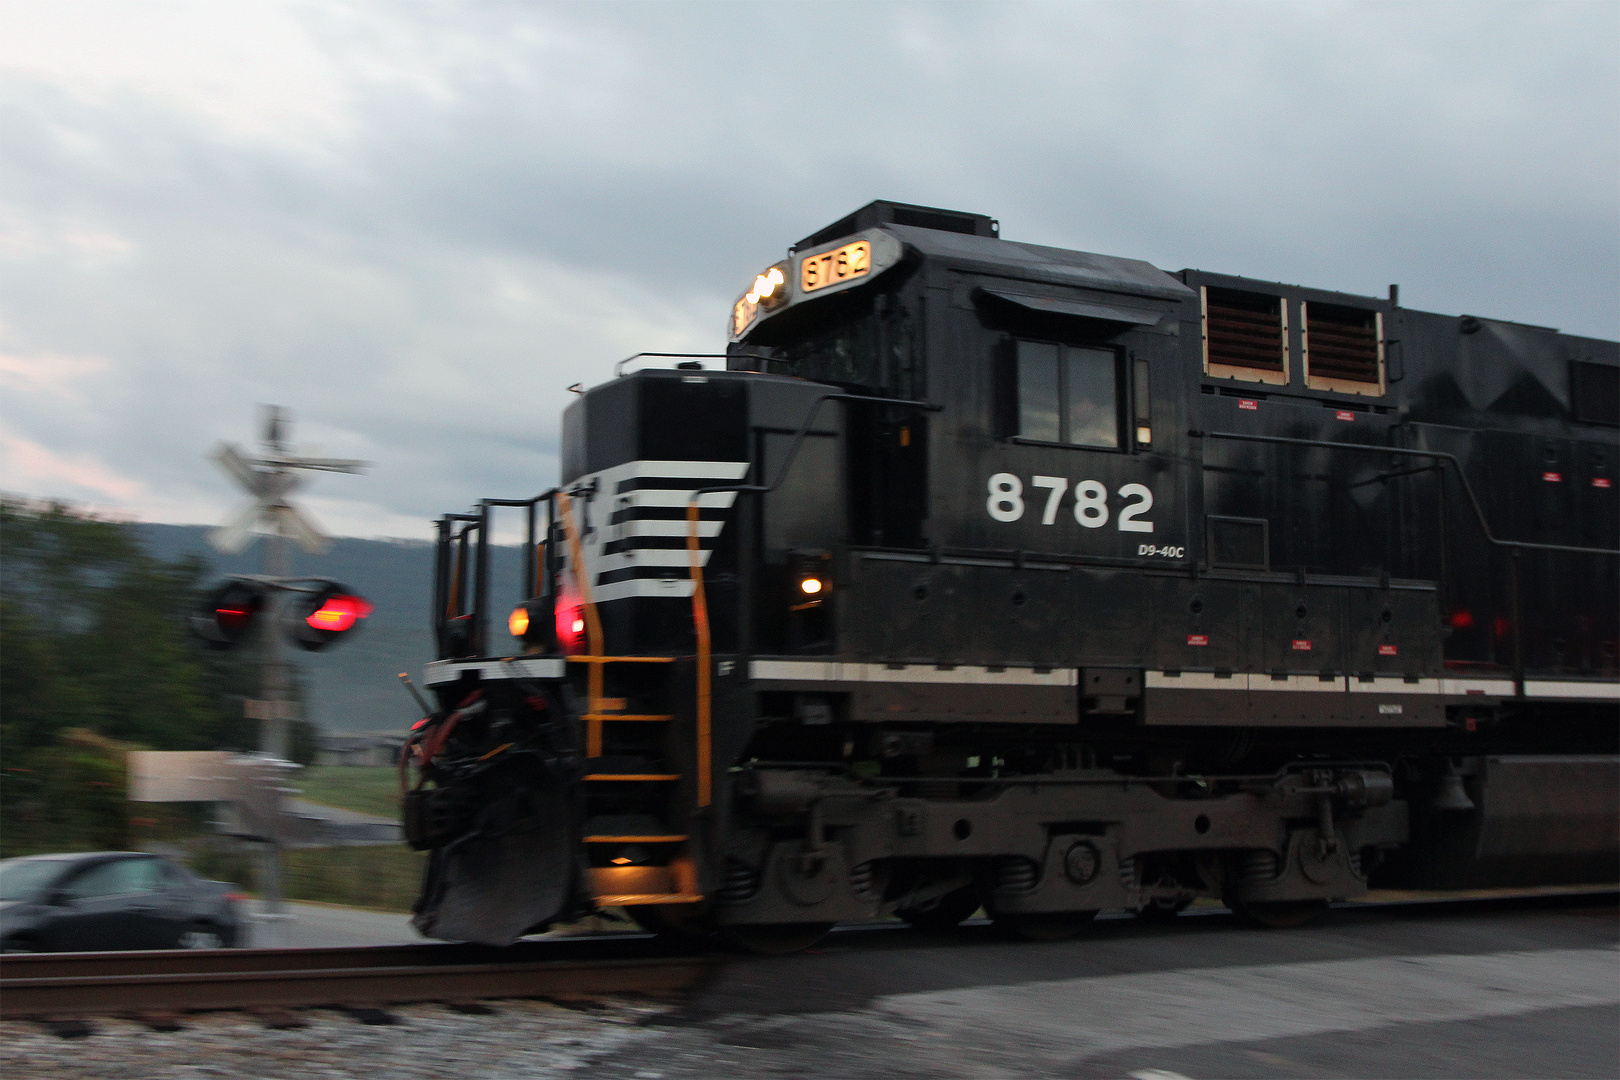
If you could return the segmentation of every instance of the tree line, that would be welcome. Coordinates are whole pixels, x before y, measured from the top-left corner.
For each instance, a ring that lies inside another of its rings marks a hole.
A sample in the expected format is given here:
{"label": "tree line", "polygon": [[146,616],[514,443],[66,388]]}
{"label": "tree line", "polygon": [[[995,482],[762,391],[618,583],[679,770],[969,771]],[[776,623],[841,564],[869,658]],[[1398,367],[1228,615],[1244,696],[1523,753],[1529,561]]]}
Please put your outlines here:
{"label": "tree line", "polygon": [[[167,562],[147,554],[131,526],[63,503],[4,498],[0,500],[0,854],[129,847],[130,818],[124,783],[124,752],[129,749],[246,751],[257,748],[257,723],[244,718],[243,699],[258,696],[251,651],[215,652],[191,637],[187,619],[203,600],[210,568],[194,555]],[[313,759],[313,730],[305,721],[295,724],[293,758],[305,763]]]}

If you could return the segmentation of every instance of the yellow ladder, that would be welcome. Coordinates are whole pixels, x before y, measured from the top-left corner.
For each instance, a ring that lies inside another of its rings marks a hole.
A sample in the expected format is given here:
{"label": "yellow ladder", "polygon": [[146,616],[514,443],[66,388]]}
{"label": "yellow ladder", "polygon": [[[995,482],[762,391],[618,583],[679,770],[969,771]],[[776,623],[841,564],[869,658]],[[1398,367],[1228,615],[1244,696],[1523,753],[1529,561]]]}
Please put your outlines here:
{"label": "yellow ladder", "polygon": [[[567,662],[587,664],[586,759],[602,758],[605,724],[624,722],[668,722],[674,718],[668,714],[635,714],[624,712],[625,699],[605,697],[605,669],[608,664],[670,664],[675,658],[664,656],[611,656],[602,654],[603,639],[569,495],[559,493],[558,500],[586,625],[588,653],[566,657]],[[684,850],[669,859],[667,865],[640,866],[630,865],[589,868],[589,885],[599,907],[695,903],[705,898],[698,888],[695,861]],[[582,841],[589,845],[684,845],[691,839],[685,834],[587,835]],[[595,773],[585,774],[584,781],[591,784],[672,783],[682,778],[680,773]],[[707,746],[700,748],[700,771],[707,774]],[[700,790],[700,805],[708,805],[707,783]]]}

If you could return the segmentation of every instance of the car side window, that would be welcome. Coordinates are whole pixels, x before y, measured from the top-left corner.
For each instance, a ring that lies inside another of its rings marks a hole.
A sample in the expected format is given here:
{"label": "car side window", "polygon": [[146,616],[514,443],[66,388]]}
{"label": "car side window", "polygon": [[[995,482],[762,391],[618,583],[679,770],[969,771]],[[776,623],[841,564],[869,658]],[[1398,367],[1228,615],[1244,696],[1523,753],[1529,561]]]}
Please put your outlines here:
{"label": "car side window", "polygon": [[159,866],[158,859],[122,859],[98,865],[73,878],[63,890],[69,899],[82,899],[153,891],[157,887]]}
{"label": "car side window", "polygon": [[192,883],[191,877],[180,867],[170,863],[154,860],[157,864],[160,876],[158,887],[167,890],[175,890],[189,887]]}

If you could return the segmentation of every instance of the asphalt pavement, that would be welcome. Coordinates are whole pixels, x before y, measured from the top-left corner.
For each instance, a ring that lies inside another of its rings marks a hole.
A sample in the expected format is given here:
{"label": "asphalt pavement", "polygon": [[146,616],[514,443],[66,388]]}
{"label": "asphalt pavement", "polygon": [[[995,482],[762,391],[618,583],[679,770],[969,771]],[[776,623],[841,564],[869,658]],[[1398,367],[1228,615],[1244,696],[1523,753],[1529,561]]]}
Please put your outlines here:
{"label": "asphalt pavement", "polygon": [[738,959],[693,1002],[679,1022],[592,1063],[598,1080],[695,1080],[717,1076],[867,1080],[1127,1077],[1142,1080],[1308,1077],[1620,1077],[1620,958],[1613,896],[1573,900],[1333,910],[1312,927],[1276,932],[1243,927],[1226,913],[1187,914],[1161,925],[1120,917],[1100,920],[1080,939],[1054,945],[1007,941],[988,925],[972,923],[947,936],[876,927],[840,930],[807,956]]}
{"label": "asphalt pavement", "polygon": [[304,948],[378,946],[417,944],[426,941],[411,927],[408,914],[373,911],[336,905],[296,902],[284,903],[280,918],[268,918],[261,901],[250,903],[252,917],[245,946],[251,948]]}

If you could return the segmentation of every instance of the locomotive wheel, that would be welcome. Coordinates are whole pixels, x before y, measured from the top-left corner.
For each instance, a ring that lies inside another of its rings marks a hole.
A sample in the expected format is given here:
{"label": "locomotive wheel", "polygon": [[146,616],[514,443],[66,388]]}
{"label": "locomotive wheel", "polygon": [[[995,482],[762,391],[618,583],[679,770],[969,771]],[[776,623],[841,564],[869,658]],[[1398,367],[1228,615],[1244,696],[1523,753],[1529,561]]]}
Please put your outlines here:
{"label": "locomotive wheel", "polygon": [[1290,929],[1303,926],[1312,921],[1329,906],[1327,900],[1302,900],[1296,901],[1240,902],[1227,904],[1244,920],[1256,925],[1272,929]]}
{"label": "locomotive wheel", "polygon": [[662,905],[643,905],[627,909],[635,921],[644,929],[658,937],[689,941],[707,941],[715,935],[715,931],[703,918],[701,913],[694,909],[700,906],[692,904],[666,904]]}
{"label": "locomotive wheel", "polygon": [[940,899],[934,907],[925,909],[904,909],[895,911],[895,915],[916,929],[932,932],[945,932],[953,929],[978,910],[980,903],[977,895],[971,887],[948,894]]}
{"label": "locomotive wheel", "polygon": [[996,925],[1012,935],[1029,941],[1052,942],[1067,940],[1079,934],[1098,914],[1096,910],[1061,912],[990,914]]}
{"label": "locomotive wheel", "polygon": [[723,936],[735,945],[749,952],[761,955],[787,955],[807,949],[822,939],[833,927],[833,923],[787,923],[783,924],[750,924],[727,926],[722,929]]}

